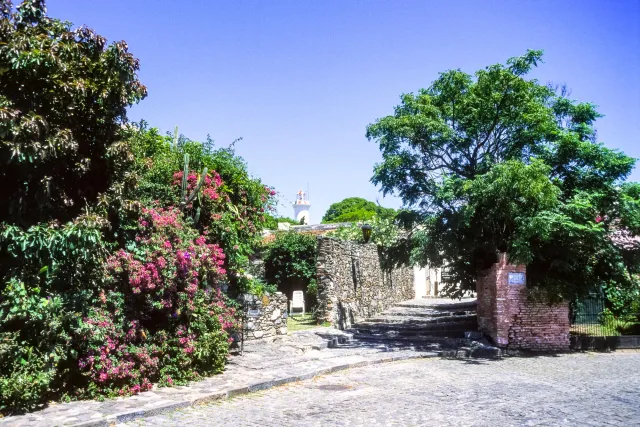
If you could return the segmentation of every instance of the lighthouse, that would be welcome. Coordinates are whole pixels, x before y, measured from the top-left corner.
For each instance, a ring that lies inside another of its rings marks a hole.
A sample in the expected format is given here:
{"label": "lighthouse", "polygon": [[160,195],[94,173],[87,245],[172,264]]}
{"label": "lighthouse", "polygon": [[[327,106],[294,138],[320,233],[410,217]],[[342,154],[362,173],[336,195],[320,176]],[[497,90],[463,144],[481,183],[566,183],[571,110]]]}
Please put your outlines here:
{"label": "lighthouse", "polygon": [[309,211],[311,205],[307,198],[307,194],[300,190],[297,194],[296,200],[293,205],[294,209],[294,218],[302,224],[310,224],[310,215]]}

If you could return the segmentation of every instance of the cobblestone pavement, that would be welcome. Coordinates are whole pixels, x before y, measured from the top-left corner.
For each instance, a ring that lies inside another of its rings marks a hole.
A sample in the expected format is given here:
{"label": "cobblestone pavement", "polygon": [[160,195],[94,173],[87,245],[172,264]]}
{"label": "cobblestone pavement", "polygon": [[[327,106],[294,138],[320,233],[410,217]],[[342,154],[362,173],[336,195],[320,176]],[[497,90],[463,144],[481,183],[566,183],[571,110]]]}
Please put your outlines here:
{"label": "cobblestone pavement", "polygon": [[224,373],[207,378],[185,387],[157,388],[132,397],[94,401],[80,401],[48,405],[45,409],[22,415],[0,418],[0,427],[43,427],[62,426],[105,427],[136,417],[149,416],[175,409],[249,392],[272,387],[278,384],[311,378],[317,375],[349,367],[420,357],[436,357],[437,353],[430,348],[416,349],[402,345],[395,347],[387,344],[355,342],[335,348],[327,349],[329,338],[346,337],[343,332],[326,328],[314,331],[300,332],[270,340],[262,340],[246,343],[244,355],[231,357]]}
{"label": "cobblestone pavement", "polygon": [[600,426],[640,426],[640,352],[617,352],[608,354],[596,353],[506,359],[495,361],[428,359],[406,361],[353,369],[203,406],[198,406],[123,424],[128,427],[157,426],[323,426],[346,425],[352,426],[391,425],[424,426],[430,425],[477,426],[543,425]]}

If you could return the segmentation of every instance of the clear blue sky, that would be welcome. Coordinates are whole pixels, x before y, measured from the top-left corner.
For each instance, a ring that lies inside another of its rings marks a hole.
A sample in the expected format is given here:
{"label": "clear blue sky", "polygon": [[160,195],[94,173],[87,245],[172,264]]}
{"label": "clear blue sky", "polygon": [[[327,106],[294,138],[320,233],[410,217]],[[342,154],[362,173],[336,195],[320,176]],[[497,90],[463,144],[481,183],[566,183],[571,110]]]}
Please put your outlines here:
{"label": "clear blue sky", "polygon": [[[524,53],[528,48],[545,50],[545,62],[534,74],[542,82],[567,83],[574,99],[593,102],[605,116],[597,124],[601,141],[638,159],[640,155],[640,0],[511,1],[415,1],[287,0],[258,1],[156,0],[48,0],[50,15],[89,26],[112,41],[124,39],[141,62],[140,78],[149,90],[149,97],[129,111],[131,120],[143,119],[166,132],[178,124],[181,132],[193,139],[204,139],[208,133],[222,146],[242,136],[237,152],[247,160],[250,171],[283,194],[282,202],[291,201],[298,190],[310,185],[313,223],[318,221],[330,204],[350,196],[361,196],[389,207],[399,207],[399,199],[383,198],[370,182],[373,164],[381,159],[377,145],[364,137],[366,125],[392,112],[401,94],[428,86],[442,70],[457,68],[470,72]],[[280,214],[292,216],[291,206],[280,207]],[[631,179],[640,181],[638,168]]]}

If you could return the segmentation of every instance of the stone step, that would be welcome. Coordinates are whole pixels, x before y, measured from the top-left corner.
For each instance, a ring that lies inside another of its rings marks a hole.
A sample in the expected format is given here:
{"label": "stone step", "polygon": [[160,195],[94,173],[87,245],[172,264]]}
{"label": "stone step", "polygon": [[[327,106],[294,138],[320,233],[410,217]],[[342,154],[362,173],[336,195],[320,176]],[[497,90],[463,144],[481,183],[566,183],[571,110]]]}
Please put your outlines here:
{"label": "stone step", "polygon": [[506,353],[501,349],[480,341],[459,337],[441,337],[435,336],[413,337],[390,337],[367,334],[357,334],[352,337],[361,342],[368,342],[383,345],[389,348],[397,347],[402,348],[413,348],[417,350],[422,350],[435,351],[442,357],[460,359],[476,358],[487,359],[499,359],[505,356]]}
{"label": "stone step", "polygon": [[383,323],[396,324],[400,323],[415,324],[417,325],[422,324],[447,323],[455,323],[469,321],[477,321],[477,317],[475,313],[471,314],[458,315],[433,317],[407,316],[392,314],[384,314],[383,314],[370,318],[365,321],[367,323],[374,323],[379,324]]}
{"label": "stone step", "polygon": [[419,309],[399,308],[392,308],[380,314],[381,315],[408,316],[413,317],[444,317],[466,315],[474,314],[477,312],[474,310],[460,310],[454,311],[448,310],[444,311],[432,310]]}
{"label": "stone step", "polygon": [[423,346],[431,344],[438,344],[443,347],[453,347],[466,346],[470,345],[471,340],[464,338],[464,336],[455,337],[431,335],[407,337],[403,336],[388,336],[376,334],[357,333],[353,335],[353,339],[365,341],[391,343],[406,345]]}
{"label": "stone step", "polygon": [[477,301],[474,300],[470,301],[463,301],[441,302],[429,304],[426,304],[420,301],[412,302],[407,302],[397,303],[393,307],[410,308],[425,310],[435,310],[439,311],[446,310],[475,310],[477,305]]}
{"label": "stone step", "polygon": [[464,337],[465,332],[477,329],[474,324],[461,324],[455,327],[448,325],[433,325],[429,327],[415,328],[394,328],[390,326],[362,326],[356,325],[350,330],[357,334],[367,334],[380,336],[399,337],[437,336],[442,337]]}

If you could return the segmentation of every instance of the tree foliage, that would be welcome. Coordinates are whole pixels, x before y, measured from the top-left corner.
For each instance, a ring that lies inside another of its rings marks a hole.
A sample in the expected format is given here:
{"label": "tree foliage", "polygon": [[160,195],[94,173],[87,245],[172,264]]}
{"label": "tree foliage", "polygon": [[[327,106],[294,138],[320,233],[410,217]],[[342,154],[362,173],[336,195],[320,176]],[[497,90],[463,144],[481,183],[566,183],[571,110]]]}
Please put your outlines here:
{"label": "tree foliage", "polygon": [[290,231],[277,233],[275,240],[268,244],[264,255],[265,277],[268,283],[276,284],[280,288],[291,281],[300,282],[307,287],[307,293],[314,297],[317,289],[316,280],[317,236]]}
{"label": "tree foliage", "polygon": [[112,170],[122,148],[118,142],[120,126],[126,121],[126,108],[146,97],[146,89],[138,80],[139,61],[129,53],[125,41],[107,45],[105,38],[86,27],[72,29],[70,23],[47,17],[44,0],[25,0],[14,11],[9,0],[0,0],[0,156],[2,185],[0,189],[0,220],[27,226],[54,219],[65,222],[75,217],[111,185],[113,178]]}
{"label": "tree foliage", "polygon": [[639,196],[637,184],[623,183],[634,167],[635,160],[598,142],[594,126],[599,115],[594,105],[570,100],[565,89],[542,85],[526,76],[542,59],[542,51],[528,51],[525,55],[478,71],[473,77],[457,69],[445,72],[425,90],[403,96],[393,115],[382,118],[367,128],[367,136],[379,143],[384,160],[375,167],[373,180],[386,193],[397,193],[411,211],[400,215],[414,228],[412,262],[448,267],[453,280],[447,289],[453,296],[473,287],[477,273],[495,261],[497,252],[508,252],[511,261],[528,264],[528,284],[546,290],[550,298],[574,298],[602,286],[638,293],[638,244],[629,236],[638,235]]}
{"label": "tree foliage", "polygon": [[351,197],[332,204],[322,218],[322,223],[327,223],[350,222],[371,220],[374,216],[385,217],[391,217],[395,214],[395,210],[389,208],[385,208],[365,199],[358,197]]}

